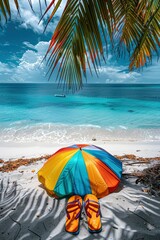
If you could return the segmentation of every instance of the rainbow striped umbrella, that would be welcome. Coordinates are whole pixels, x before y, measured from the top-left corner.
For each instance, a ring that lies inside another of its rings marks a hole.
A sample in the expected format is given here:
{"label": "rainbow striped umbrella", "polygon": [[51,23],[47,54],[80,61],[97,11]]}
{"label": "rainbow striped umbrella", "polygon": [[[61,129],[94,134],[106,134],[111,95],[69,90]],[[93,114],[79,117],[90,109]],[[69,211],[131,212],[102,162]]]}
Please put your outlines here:
{"label": "rainbow striped umbrella", "polygon": [[39,169],[38,176],[39,180],[44,186],[48,192],[57,198],[67,197],[73,195],[79,195],[83,197],[87,194],[93,194],[100,198],[105,196],[114,191],[119,184],[122,172],[122,165],[121,161],[120,161],[103,149],[98,147],[94,145],[81,144],[77,144],[59,150],[51,156],[40,170]]}

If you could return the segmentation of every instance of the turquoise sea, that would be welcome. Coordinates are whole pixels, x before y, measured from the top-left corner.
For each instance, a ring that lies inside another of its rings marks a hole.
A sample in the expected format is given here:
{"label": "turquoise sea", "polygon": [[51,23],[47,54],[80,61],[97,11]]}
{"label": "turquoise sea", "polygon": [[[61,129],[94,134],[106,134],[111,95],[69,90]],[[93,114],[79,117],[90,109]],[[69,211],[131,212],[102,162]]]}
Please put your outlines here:
{"label": "turquoise sea", "polygon": [[66,142],[76,141],[83,142],[88,141],[95,137],[98,140],[107,141],[112,140],[116,141],[123,140],[135,141],[139,140],[146,141],[160,141],[160,84],[88,84],[84,85],[83,89],[73,94],[70,92],[66,94],[66,97],[55,97],[55,94],[62,94],[62,90],[58,89],[56,84],[23,84],[12,84],[0,84],[0,142],[30,142],[34,141],[49,142]]}

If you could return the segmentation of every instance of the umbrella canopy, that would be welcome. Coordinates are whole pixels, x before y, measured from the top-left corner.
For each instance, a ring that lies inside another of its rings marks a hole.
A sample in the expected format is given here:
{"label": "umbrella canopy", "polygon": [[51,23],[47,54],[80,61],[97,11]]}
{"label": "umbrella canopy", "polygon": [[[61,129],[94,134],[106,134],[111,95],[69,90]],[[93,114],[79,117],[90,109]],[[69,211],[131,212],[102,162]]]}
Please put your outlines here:
{"label": "umbrella canopy", "polygon": [[57,198],[67,197],[71,195],[79,195],[83,197],[87,194],[93,194],[100,198],[105,196],[114,191],[119,184],[122,172],[122,165],[121,161],[120,161],[103,149],[98,147],[94,145],[81,144],[77,144],[59,150],[49,158],[42,168],[39,170],[38,175],[39,181],[43,184],[47,191]]}

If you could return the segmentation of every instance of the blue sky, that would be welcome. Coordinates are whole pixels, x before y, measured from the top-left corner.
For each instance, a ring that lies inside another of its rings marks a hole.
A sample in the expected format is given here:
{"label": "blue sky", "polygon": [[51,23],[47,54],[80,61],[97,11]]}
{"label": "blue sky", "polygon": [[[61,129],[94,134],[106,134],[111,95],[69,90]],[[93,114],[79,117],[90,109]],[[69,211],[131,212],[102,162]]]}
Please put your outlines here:
{"label": "blue sky", "polygon": [[[36,15],[31,10],[27,1],[21,1],[21,17],[17,16],[17,12],[13,5],[12,20],[3,26],[3,29],[0,33],[0,82],[6,83],[7,82],[44,82],[48,83],[48,79],[46,75],[47,71],[46,65],[44,61],[42,62],[43,57],[48,47],[49,41],[57,23],[58,17],[62,14],[63,5],[59,10],[56,17],[53,22],[49,25],[46,32],[44,34],[43,32],[45,24],[43,21],[39,24],[39,0],[33,1],[33,5]],[[128,64],[128,59],[121,59],[117,60],[115,56],[110,51],[108,55],[107,63],[102,63],[102,65],[99,69],[99,78],[93,73],[93,77],[88,73],[87,79],[88,83],[160,83],[160,60],[158,63],[156,56],[153,60],[152,65],[145,67],[140,71],[136,71],[129,73],[127,68]],[[55,83],[56,73],[54,73],[50,81]]]}

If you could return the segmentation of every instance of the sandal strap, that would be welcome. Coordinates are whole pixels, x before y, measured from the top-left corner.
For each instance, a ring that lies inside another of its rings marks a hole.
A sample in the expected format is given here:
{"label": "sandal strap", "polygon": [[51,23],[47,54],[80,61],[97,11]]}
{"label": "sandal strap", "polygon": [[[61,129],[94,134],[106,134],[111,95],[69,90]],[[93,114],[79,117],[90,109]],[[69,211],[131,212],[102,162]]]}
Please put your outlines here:
{"label": "sandal strap", "polygon": [[[93,200],[88,199],[85,203],[85,208],[87,216],[91,218],[92,217],[88,210],[89,209],[95,212],[96,213],[96,217],[98,217],[100,214],[100,206],[99,202],[97,202]],[[95,208],[92,207],[96,207],[97,209],[96,211]]]}
{"label": "sandal strap", "polygon": [[76,216],[75,215],[75,219],[79,218],[82,208],[82,206],[79,200],[75,200],[71,202],[68,202],[67,204],[66,211],[68,219],[70,219],[70,213],[71,213],[79,209],[79,210]]}

